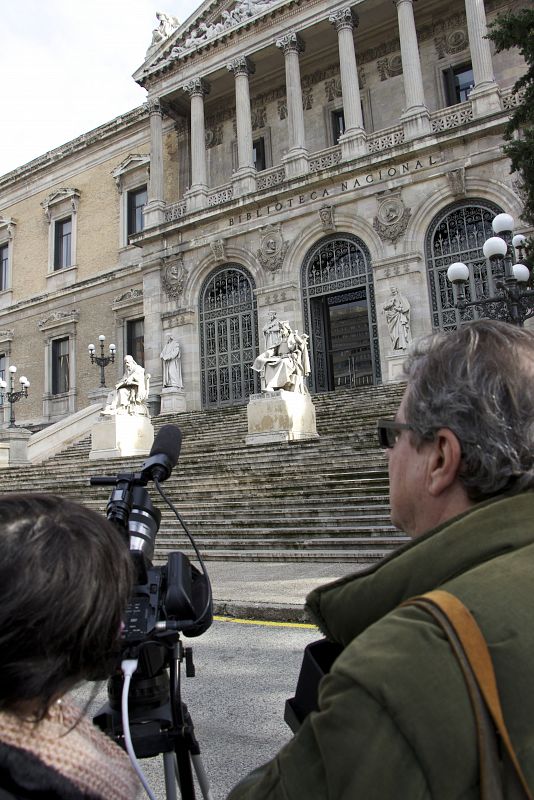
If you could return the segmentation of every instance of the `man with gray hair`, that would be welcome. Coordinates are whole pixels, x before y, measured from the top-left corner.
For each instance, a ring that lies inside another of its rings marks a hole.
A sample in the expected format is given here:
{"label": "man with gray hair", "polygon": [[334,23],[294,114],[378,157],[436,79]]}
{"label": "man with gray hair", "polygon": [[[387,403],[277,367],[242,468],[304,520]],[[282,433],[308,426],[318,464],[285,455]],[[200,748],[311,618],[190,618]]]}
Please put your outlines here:
{"label": "man with gray hair", "polygon": [[[481,320],[418,342],[409,353],[405,366],[407,386],[395,419],[378,421],[379,440],[388,457],[392,522],[413,540],[370,568],[314,590],[307,598],[308,613],[340,653],[319,686],[316,710],[306,716],[296,736],[266,765],[248,776],[231,792],[231,800],[342,798],[361,800],[470,800],[491,795],[481,792],[482,774],[488,765],[498,767],[502,798],[530,797],[534,784],[534,456],[534,333],[501,322]],[[488,646],[508,733],[527,787],[516,795],[511,788],[515,777],[503,749],[487,759],[479,756],[477,734],[481,730],[460,664],[442,627],[425,609],[405,601],[438,589],[461,601],[474,617]]]}

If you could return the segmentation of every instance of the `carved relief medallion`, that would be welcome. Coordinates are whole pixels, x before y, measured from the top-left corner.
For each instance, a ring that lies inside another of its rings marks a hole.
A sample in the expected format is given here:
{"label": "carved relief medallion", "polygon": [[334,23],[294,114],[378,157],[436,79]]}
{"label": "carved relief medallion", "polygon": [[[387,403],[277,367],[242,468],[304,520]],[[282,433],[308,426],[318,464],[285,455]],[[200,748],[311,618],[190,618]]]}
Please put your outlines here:
{"label": "carved relief medallion", "polygon": [[382,200],[379,204],[377,216],[373,219],[373,226],[382,240],[394,243],[404,234],[411,216],[411,209],[405,207],[400,197],[392,194]]}
{"label": "carved relief medallion", "polygon": [[271,272],[275,272],[281,269],[283,261],[290,243],[284,241],[281,229],[281,223],[275,226],[271,225],[262,228],[261,241],[260,249],[257,252],[257,257],[263,267]]}
{"label": "carved relief medallion", "polygon": [[176,299],[182,294],[188,274],[183,262],[183,257],[181,254],[170,258],[163,258],[164,264],[162,274],[162,282],[163,288],[169,300]]}

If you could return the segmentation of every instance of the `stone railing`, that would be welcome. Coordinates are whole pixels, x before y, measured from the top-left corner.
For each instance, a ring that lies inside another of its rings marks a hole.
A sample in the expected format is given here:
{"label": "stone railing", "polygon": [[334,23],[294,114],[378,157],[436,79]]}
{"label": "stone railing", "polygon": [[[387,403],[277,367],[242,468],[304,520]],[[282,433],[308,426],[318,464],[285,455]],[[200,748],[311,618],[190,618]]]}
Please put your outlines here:
{"label": "stone railing", "polygon": [[504,110],[511,110],[518,106],[523,100],[525,96],[525,90],[524,89],[517,93],[514,93],[513,88],[511,87],[500,91],[502,106]]}
{"label": "stone railing", "polygon": [[284,167],[276,166],[258,173],[257,178],[257,189],[258,191],[276,186],[284,182],[286,177]]}
{"label": "stone railing", "polygon": [[164,212],[164,221],[169,222],[174,221],[181,218],[185,216],[186,212],[186,202],[187,201],[183,200],[167,207]]}
{"label": "stone railing", "polygon": [[315,172],[335,166],[340,163],[342,155],[340,146],[336,146],[324,150],[314,154],[313,158],[310,159],[309,164],[309,172]]}
{"label": "stone railing", "polygon": [[468,101],[463,103],[443,109],[431,113],[430,117],[431,121],[431,128],[433,132],[438,132],[447,130],[461,126],[473,120],[473,112],[471,103]]}
{"label": "stone railing", "polygon": [[393,147],[404,142],[404,131],[402,126],[397,126],[386,129],[383,129],[374,134],[368,134],[367,139],[368,153],[376,153]]}
{"label": "stone railing", "polygon": [[208,206],[213,207],[232,200],[233,198],[233,187],[230,183],[226,185],[220,186],[208,193]]}

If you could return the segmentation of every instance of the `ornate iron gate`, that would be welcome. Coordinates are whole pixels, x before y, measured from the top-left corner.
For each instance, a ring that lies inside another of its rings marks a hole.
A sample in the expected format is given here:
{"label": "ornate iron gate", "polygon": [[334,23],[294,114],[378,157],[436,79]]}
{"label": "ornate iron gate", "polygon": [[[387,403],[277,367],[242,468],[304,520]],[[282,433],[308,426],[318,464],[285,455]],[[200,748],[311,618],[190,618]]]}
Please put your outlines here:
{"label": "ornate iron gate", "polygon": [[454,262],[462,262],[470,267],[470,278],[466,288],[466,296],[469,300],[474,292],[480,297],[488,297],[494,290],[494,278],[489,263],[483,255],[482,247],[486,239],[493,235],[491,223],[495,215],[502,212],[498,206],[488,201],[477,199],[472,199],[447,206],[433,220],[427,233],[425,248],[427,263],[430,303],[433,327],[445,330],[455,329],[460,324],[481,316],[474,308],[467,308],[461,315],[454,307],[453,288],[447,278],[447,269]]}
{"label": "ornate iron gate", "polygon": [[369,251],[361,240],[350,234],[334,234],[320,240],[308,252],[302,265],[302,286],[304,310],[304,331],[310,333],[310,351],[312,367],[311,386],[312,391],[321,392],[334,388],[331,370],[331,357],[332,347],[329,338],[328,308],[335,303],[343,301],[365,302],[367,306],[370,357],[371,361],[370,372],[374,383],[381,383],[380,361],[372,269]]}
{"label": "ornate iron gate", "polygon": [[253,279],[246,269],[236,264],[227,264],[210,275],[203,284],[200,294],[200,333],[202,401],[204,409],[247,402],[250,394],[259,391],[259,378],[250,367],[257,354],[257,311]]}

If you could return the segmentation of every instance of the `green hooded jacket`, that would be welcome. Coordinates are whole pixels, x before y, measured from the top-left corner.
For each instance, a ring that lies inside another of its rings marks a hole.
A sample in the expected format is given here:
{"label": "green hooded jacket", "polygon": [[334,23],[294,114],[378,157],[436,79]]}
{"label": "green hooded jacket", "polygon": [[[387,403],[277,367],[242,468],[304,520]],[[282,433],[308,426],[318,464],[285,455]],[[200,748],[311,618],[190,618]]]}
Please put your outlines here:
{"label": "green hooded jacket", "polygon": [[335,800],[474,800],[479,797],[479,770],[474,717],[461,670],[440,627],[423,611],[413,606],[397,608],[406,599],[440,587],[457,596],[471,610],[490,648],[508,731],[529,786],[534,789],[534,493],[530,492],[486,502],[416,539],[370,569],[315,589],[307,598],[307,608],[325,636],[345,647],[320,685],[319,711],[310,714],[295,737],[267,764],[251,773],[230,794],[231,800],[312,800],[320,798]]}

